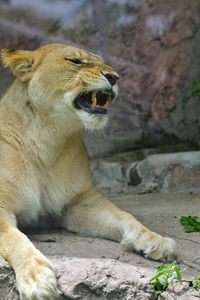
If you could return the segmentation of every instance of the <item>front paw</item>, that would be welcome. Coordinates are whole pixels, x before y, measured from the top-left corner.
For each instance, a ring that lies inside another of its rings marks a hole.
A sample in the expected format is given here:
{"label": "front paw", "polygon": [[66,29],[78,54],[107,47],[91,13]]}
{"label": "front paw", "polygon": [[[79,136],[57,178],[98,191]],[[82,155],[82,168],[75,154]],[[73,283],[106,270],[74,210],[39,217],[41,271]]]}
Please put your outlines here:
{"label": "front paw", "polygon": [[59,292],[57,286],[57,281],[51,264],[49,260],[45,258],[42,254],[33,255],[28,259],[26,260],[26,264],[16,272],[16,277],[17,285],[19,292],[21,300],[54,300],[59,296]]}
{"label": "front paw", "polygon": [[176,244],[174,240],[170,238],[160,236],[160,235],[154,232],[150,231],[147,230],[142,233],[139,234],[135,240],[131,242],[129,234],[129,239],[125,238],[121,243],[129,248],[133,248],[138,252],[142,252],[145,256],[154,260],[170,259],[174,256],[175,252],[175,246]]}

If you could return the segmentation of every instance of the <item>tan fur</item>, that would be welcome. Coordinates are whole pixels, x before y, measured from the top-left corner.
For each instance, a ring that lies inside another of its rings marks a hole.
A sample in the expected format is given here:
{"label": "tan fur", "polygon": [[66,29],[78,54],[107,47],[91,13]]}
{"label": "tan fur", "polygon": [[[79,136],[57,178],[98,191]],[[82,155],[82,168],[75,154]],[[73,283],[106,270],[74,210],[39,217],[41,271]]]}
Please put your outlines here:
{"label": "tan fur", "polygon": [[[92,185],[86,150],[82,138],[82,126],[92,130],[104,127],[107,121],[107,116],[90,115],[85,111],[74,109],[73,100],[84,91],[111,89],[110,84],[103,74],[117,74],[110,66],[106,65],[100,57],[85,51],[60,44],[51,44],[34,51],[16,51],[2,50],[2,60],[5,66],[10,68],[17,78],[0,102],[0,248],[0,253],[14,269],[21,299],[32,300],[54,299],[58,294],[55,276],[51,264],[32,244],[25,235],[17,229],[17,223],[30,223],[38,220],[41,215],[50,214],[60,215],[61,225],[68,230],[106,238],[118,241],[127,246],[138,251],[143,251],[146,256],[155,259],[159,259],[170,256],[174,250],[174,243],[171,239],[162,237],[146,228],[131,215],[119,209],[97,192]],[[85,62],[81,65],[74,64],[67,59],[78,58]],[[117,92],[116,83],[112,88],[116,96]]]}

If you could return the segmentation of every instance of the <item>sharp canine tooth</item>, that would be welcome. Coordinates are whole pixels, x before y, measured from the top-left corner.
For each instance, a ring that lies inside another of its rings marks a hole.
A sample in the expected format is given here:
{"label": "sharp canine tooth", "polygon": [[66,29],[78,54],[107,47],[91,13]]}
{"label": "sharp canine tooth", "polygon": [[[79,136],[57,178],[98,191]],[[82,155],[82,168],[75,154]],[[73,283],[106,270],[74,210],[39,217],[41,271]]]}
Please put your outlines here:
{"label": "sharp canine tooth", "polygon": [[109,94],[107,102],[105,103],[103,107],[107,109],[111,101],[111,95]]}
{"label": "sharp canine tooth", "polygon": [[103,107],[107,109],[109,105],[110,101],[109,99],[104,105]]}
{"label": "sharp canine tooth", "polygon": [[93,92],[92,95],[92,107],[96,107],[97,105],[96,92]]}

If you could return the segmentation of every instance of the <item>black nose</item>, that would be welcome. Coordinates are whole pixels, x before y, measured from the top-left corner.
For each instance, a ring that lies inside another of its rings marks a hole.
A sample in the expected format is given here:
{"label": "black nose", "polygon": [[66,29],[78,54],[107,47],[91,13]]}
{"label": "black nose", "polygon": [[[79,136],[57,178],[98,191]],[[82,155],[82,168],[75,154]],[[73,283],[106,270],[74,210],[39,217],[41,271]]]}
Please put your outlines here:
{"label": "black nose", "polygon": [[106,74],[103,73],[103,74],[111,85],[113,86],[119,78],[118,76],[108,73]]}

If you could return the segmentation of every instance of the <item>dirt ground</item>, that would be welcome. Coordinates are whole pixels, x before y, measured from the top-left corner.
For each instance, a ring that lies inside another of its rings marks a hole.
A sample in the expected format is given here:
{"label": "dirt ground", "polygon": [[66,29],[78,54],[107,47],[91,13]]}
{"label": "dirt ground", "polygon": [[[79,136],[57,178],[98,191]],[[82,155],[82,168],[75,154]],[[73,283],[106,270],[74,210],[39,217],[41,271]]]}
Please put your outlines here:
{"label": "dirt ground", "polygon": [[[200,233],[185,233],[179,222],[180,216],[197,215],[200,211],[200,196],[193,194],[161,193],[163,194],[123,195],[120,197],[110,197],[115,204],[121,208],[131,213],[144,224],[151,229],[165,236],[173,238],[177,243],[177,259],[185,270],[184,275],[189,277],[200,271]],[[44,229],[40,232],[36,229],[34,233],[29,233],[29,237],[38,248],[44,253],[49,256],[62,256],[84,258],[109,258],[114,259],[134,265],[143,266],[147,268],[153,269],[161,264],[144,258],[140,255],[126,250],[119,244],[115,242],[102,239],[83,236],[76,234],[67,232],[63,230],[49,230],[47,234]]]}
{"label": "dirt ground", "polygon": [[[133,214],[144,224],[153,230],[163,235],[174,238],[177,243],[177,260],[182,268],[186,270],[183,274],[183,279],[188,280],[192,280],[195,274],[200,271],[200,233],[185,233],[179,222],[180,216],[191,215],[198,215],[200,210],[200,198],[197,194],[175,193],[162,193],[157,194],[131,195],[123,195],[116,197],[109,196],[114,203],[123,209]],[[67,277],[71,271],[67,269],[68,261],[73,265],[80,266],[80,273],[83,272],[85,261],[88,269],[88,262],[91,261],[95,263],[100,261],[106,264],[113,261],[119,263],[121,270],[128,265],[136,271],[145,275],[140,277],[148,277],[155,273],[157,267],[161,265],[161,262],[155,262],[145,258],[138,254],[126,250],[119,244],[112,241],[96,238],[82,236],[57,229],[43,229],[45,228],[26,231],[34,244],[47,256],[56,264],[57,269],[66,264],[67,274],[61,276],[60,284],[65,281],[69,280]],[[66,291],[67,297],[62,299],[151,299],[156,299],[152,295],[138,296],[118,296],[114,297],[98,296],[81,296],[78,298],[70,298]],[[1,275],[2,271],[5,266],[4,262],[0,261],[0,283],[1,281]],[[177,299],[193,299],[193,295],[182,298],[174,298]],[[74,271],[75,279],[80,275]],[[112,263],[106,269],[113,268]],[[6,299],[16,299],[7,297]],[[171,298],[161,298],[165,300]],[[69,278],[73,277],[72,273]]]}

